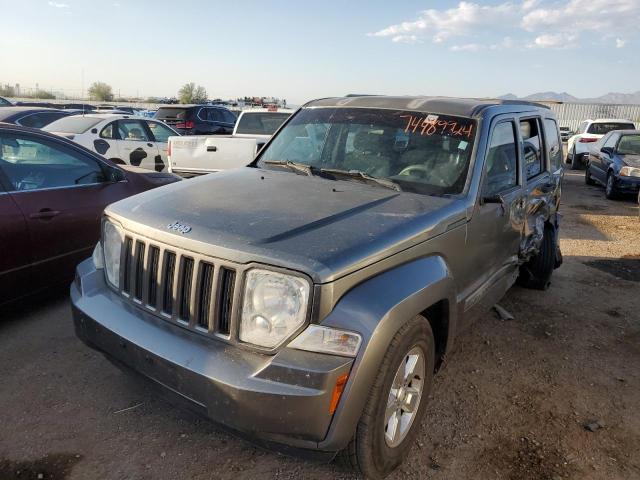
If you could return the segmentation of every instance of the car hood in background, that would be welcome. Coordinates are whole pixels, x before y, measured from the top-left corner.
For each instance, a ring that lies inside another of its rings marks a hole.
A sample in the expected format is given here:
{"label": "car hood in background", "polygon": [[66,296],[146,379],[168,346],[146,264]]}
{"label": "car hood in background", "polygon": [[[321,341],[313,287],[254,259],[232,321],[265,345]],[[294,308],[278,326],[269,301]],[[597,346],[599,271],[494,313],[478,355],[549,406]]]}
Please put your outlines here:
{"label": "car hood in background", "polygon": [[[348,181],[336,181],[279,171],[250,168],[241,168],[220,173],[212,174],[126,199],[108,207],[107,214],[121,221],[124,227],[160,242],[211,256],[242,263],[259,262],[305,271],[319,283],[330,281],[425,240],[445,231],[449,226],[466,218],[462,202],[452,199],[397,192],[386,188]],[[191,228],[183,234],[167,227],[176,222]]]}
{"label": "car hood in background", "polygon": [[621,154],[617,154],[620,158],[626,165],[637,168],[640,168],[640,155],[634,154],[629,154],[625,155]]}

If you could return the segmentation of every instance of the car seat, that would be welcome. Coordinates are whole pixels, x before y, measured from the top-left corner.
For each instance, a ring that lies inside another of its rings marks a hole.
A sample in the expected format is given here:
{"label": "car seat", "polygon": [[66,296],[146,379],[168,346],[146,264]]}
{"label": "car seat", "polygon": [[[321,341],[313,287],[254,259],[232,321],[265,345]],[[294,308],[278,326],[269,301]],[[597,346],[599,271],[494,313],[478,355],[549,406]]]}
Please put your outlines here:
{"label": "car seat", "polygon": [[349,170],[356,170],[364,172],[376,177],[389,177],[391,159],[388,155],[388,147],[391,142],[391,138],[381,134],[375,134],[368,131],[360,131],[355,134],[353,145],[354,149],[345,155],[344,167]]}

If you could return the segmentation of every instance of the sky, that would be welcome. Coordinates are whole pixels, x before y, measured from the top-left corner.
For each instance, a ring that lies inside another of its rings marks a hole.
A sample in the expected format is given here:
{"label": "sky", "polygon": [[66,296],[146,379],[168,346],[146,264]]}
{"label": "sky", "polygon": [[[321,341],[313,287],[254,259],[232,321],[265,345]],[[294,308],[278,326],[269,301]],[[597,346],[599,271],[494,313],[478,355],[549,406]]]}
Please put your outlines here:
{"label": "sky", "polygon": [[296,105],[314,98],[354,93],[410,95],[495,96],[510,93],[522,96],[541,91],[566,91],[578,97],[595,97],[612,91],[630,93],[639,90],[640,58],[637,51],[640,44],[640,0],[504,0],[487,1],[387,0],[295,1],[291,0],[177,1],[151,0],[0,0],[1,23],[0,46],[0,82],[78,94],[96,80],[105,82],[123,96],[174,96],[183,83],[194,82],[205,87],[210,98],[234,98],[240,96],[276,96]]}

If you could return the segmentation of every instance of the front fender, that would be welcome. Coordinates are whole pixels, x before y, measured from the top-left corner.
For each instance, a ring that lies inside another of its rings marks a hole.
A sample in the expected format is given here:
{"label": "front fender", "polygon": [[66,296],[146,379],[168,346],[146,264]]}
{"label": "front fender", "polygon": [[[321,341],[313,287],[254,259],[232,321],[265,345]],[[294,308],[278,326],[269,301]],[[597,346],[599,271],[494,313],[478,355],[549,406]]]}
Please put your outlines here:
{"label": "front fender", "polygon": [[455,301],[456,289],[450,270],[442,257],[432,256],[416,260],[385,272],[358,285],[343,296],[333,310],[323,321],[322,325],[358,331],[364,339],[325,440],[318,445],[321,450],[338,451],[345,447],[352,437],[370,393],[370,389],[378,372],[383,358],[394,335],[403,324],[442,299],[449,302],[449,323],[447,343],[448,349],[455,331],[457,312]]}

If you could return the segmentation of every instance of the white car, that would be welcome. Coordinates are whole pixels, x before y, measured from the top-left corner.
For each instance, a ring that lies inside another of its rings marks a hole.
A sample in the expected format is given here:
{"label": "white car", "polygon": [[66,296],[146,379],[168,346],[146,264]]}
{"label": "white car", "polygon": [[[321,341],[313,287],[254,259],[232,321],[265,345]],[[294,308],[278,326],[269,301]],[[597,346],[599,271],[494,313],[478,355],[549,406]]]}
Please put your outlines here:
{"label": "white car", "polygon": [[571,164],[571,169],[580,169],[589,154],[589,144],[596,142],[606,134],[614,130],[634,130],[635,126],[632,121],[623,119],[598,119],[596,120],[586,120],[581,123],[575,135],[569,138],[567,145],[567,157],[566,161]]}
{"label": "white car", "polygon": [[168,166],[167,147],[168,137],[180,135],[176,131],[159,121],[143,117],[119,114],[88,114],[65,117],[49,124],[43,130],[71,139],[81,145],[119,164],[129,164],[134,166],[159,171],[166,171]]}

